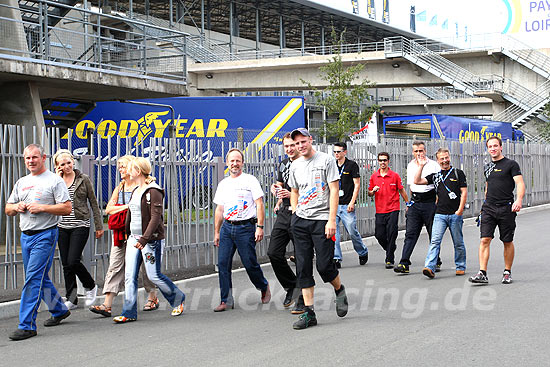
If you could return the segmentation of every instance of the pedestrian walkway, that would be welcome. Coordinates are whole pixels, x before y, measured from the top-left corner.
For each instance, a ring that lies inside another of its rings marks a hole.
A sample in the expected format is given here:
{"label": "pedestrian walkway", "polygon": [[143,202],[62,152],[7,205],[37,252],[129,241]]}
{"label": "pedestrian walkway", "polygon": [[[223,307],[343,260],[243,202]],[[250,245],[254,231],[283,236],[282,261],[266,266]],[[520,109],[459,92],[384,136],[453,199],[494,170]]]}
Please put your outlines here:
{"label": "pedestrian walkway", "polygon": [[[411,274],[399,275],[383,268],[384,253],[378,245],[369,245],[369,263],[360,267],[356,252],[345,252],[341,272],[350,303],[350,311],[344,319],[337,317],[334,305],[334,292],[317,277],[316,312],[320,321],[317,327],[300,331],[292,330],[292,324],[297,318],[281,308],[283,293],[269,265],[264,265],[263,270],[272,287],[273,299],[267,306],[260,303],[260,292],[252,288],[244,271],[237,271],[234,276],[236,309],[220,313],[211,312],[220,300],[217,275],[202,277],[180,283],[187,296],[186,313],[181,317],[170,317],[171,308],[162,300],[159,311],[138,313],[138,322],[121,325],[79,308],[59,326],[47,329],[41,325],[50,315],[43,312],[38,315],[38,336],[22,342],[10,342],[7,336],[17,325],[17,318],[0,319],[0,347],[7,347],[2,359],[2,365],[36,365],[39,357],[41,365],[58,365],[69,359],[71,364],[86,366],[108,365],[114,362],[119,366],[144,365],[158,366],[281,365],[291,364],[300,366],[409,364],[420,365],[429,360],[442,365],[545,365],[547,344],[542,335],[547,335],[549,318],[546,301],[550,291],[545,260],[550,257],[550,250],[544,230],[550,221],[550,208],[520,212],[516,234],[516,259],[513,270],[514,284],[506,285],[499,283],[503,269],[502,246],[498,241],[493,242],[488,271],[489,286],[473,286],[467,282],[467,276],[455,277],[452,241],[447,233],[442,243],[442,270],[432,281],[421,274],[428,246],[427,234],[421,236],[412,258]],[[463,227],[468,256],[467,275],[478,271],[477,249],[479,242],[479,231],[472,219]],[[119,295],[113,307],[113,316],[122,309],[122,299]],[[398,251],[402,250],[403,240],[398,239]]]}

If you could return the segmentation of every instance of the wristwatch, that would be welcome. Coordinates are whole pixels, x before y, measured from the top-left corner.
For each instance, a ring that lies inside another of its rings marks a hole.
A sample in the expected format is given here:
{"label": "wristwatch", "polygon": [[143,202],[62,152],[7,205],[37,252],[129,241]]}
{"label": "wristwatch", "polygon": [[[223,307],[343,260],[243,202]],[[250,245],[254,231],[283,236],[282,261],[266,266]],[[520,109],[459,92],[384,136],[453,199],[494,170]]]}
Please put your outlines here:
{"label": "wristwatch", "polygon": [[264,225],[256,225],[257,229],[258,228],[264,229]]}

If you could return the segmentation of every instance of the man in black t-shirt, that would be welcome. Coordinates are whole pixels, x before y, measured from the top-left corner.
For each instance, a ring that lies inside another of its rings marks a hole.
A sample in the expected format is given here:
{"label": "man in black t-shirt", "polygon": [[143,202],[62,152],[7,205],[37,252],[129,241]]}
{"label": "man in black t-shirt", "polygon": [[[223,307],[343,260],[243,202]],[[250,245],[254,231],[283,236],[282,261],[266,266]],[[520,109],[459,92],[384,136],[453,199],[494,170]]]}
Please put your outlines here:
{"label": "man in black t-shirt", "polygon": [[430,247],[425,262],[425,266],[423,270],[423,274],[430,278],[434,278],[441,243],[446,229],[449,228],[453,242],[455,251],[455,255],[456,275],[464,275],[466,264],[466,250],[463,239],[463,212],[467,197],[467,185],[465,175],[463,171],[451,166],[449,150],[445,148],[440,148],[436,154],[437,160],[441,168],[440,172],[429,174],[424,178],[420,177],[424,166],[428,160],[424,158],[418,160],[419,168],[414,178],[414,184],[421,185],[433,184],[435,188],[437,196],[437,203],[436,210],[432,226],[432,231]]}
{"label": "man in black t-shirt", "polygon": [[[504,246],[504,258],[505,268],[502,279],[503,285],[512,283],[511,270],[515,253],[513,239],[516,226],[515,220],[517,213],[522,209],[522,202],[525,192],[525,186],[519,165],[516,161],[505,158],[502,153],[502,140],[495,136],[488,139],[486,143],[488,152],[492,160],[485,166],[484,171],[486,179],[485,200],[481,210],[480,219],[480,235],[481,239],[479,253],[480,271],[475,275],[469,278],[470,282],[484,284],[488,283],[487,270],[491,242],[494,237],[494,230],[498,225],[501,240]],[[517,186],[517,197],[514,202],[514,186]]]}
{"label": "man in black t-shirt", "polygon": [[[287,291],[283,304],[285,308],[290,307],[294,302],[294,300],[300,292],[300,290],[295,290],[297,277],[289,265],[286,258],[286,251],[289,241],[294,240],[290,228],[290,221],[292,213],[290,201],[290,188],[288,184],[289,175],[291,163],[301,155],[296,148],[294,141],[288,132],[283,138],[283,146],[288,158],[284,159],[279,165],[277,175],[277,182],[271,188],[272,193],[276,196],[278,200],[274,209],[277,217],[271,233],[267,254],[269,258],[276,276],[281,285]],[[303,297],[299,294],[297,303],[291,313],[296,314],[300,314],[304,312],[304,307]]]}
{"label": "man in black t-shirt", "polygon": [[357,220],[355,212],[355,205],[360,189],[360,176],[359,167],[356,162],[347,159],[347,144],[338,142],[334,144],[334,154],[337,161],[338,169],[340,175],[339,186],[339,202],[336,219],[335,249],[334,254],[334,260],[338,268],[341,268],[342,254],[340,244],[340,221],[342,222],[346,230],[349,234],[355,250],[359,256],[359,261],[360,265],[365,265],[368,260],[368,251],[357,228]]}

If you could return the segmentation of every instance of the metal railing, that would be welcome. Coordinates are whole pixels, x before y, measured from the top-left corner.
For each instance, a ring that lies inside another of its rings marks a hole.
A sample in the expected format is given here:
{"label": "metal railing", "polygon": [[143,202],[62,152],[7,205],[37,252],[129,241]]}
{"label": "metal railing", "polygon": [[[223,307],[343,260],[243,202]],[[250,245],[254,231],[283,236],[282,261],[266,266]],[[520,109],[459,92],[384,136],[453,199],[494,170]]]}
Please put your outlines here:
{"label": "metal railing", "polygon": [[[128,26],[121,26],[121,17],[45,0],[27,0],[36,6],[26,8],[26,20],[19,21],[15,19],[0,17],[0,36],[8,40],[0,50],[0,57],[8,58],[16,56],[20,60],[58,65],[67,67],[138,76],[146,78],[156,78],[164,81],[181,83],[186,81],[186,33],[162,28],[135,20],[125,19],[123,24]],[[59,17],[56,12],[50,12],[52,7],[66,8],[68,12],[65,16]],[[1,8],[19,9],[2,4]]]}
{"label": "metal railing", "polygon": [[[167,237],[163,265],[167,272],[216,264],[216,250],[212,243],[214,230],[212,198],[218,181],[224,177],[224,163],[222,158],[230,147],[247,145],[229,137],[213,143],[185,139],[151,138],[148,149],[135,144],[136,139],[105,139],[95,136],[102,147],[99,154],[80,157],[79,167],[90,175],[102,208],[119,179],[116,167],[116,158],[127,152],[148,157],[154,165],[153,175],[166,192],[166,203],[165,216],[167,228]],[[355,143],[348,145],[349,157],[357,161],[360,167],[362,186],[357,205],[358,227],[363,236],[373,235],[374,231],[374,201],[366,193],[368,179],[377,167],[376,152],[389,151],[392,156],[392,169],[405,178],[407,164],[411,158],[411,139],[382,138],[377,146]],[[550,202],[550,178],[544,168],[550,166],[550,145],[506,142],[504,146],[505,156],[519,161],[527,188],[524,206],[535,205]],[[475,214],[483,202],[484,179],[482,166],[488,159],[483,142],[464,142],[432,140],[427,142],[427,151],[431,157],[440,146],[450,147],[453,165],[462,168],[466,174],[469,188],[467,216]],[[3,213],[5,203],[17,179],[27,174],[23,164],[23,149],[30,141],[25,140],[24,127],[0,126],[0,163],[3,174],[0,178],[0,209]],[[17,217],[5,217],[0,223],[0,288],[13,289],[21,288],[23,278]],[[266,193],[275,179],[277,165],[284,156],[282,146],[269,144],[263,147],[251,146],[245,153],[245,171],[257,177]],[[106,229],[106,234],[97,241],[91,233],[84,255],[89,261],[92,273],[100,285],[107,269],[112,242],[111,234]],[[43,143],[49,155],[63,145],[59,129],[52,128],[47,130],[34,130],[33,142]],[[266,194],[266,238],[256,246],[259,256],[265,256],[274,219],[272,212],[274,201],[272,195]],[[56,257],[53,278],[56,283],[61,282],[60,264]],[[331,145],[317,145],[319,150],[331,153]],[[400,225],[404,224],[404,210],[400,218]],[[76,147],[69,146],[74,152]],[[52,168],[48,159],[48,168]]]}
{"label": "metal railing", "polygon": [[519,101],[522,103],[511,105],[503,111],[493,116],[493,120],[498,121],[508,122],[512,123],[514,127],[518,127],[524,124],[529,117],[536,115],[542,111],[544,107],[550,100],[550,80],[547,80],[536,88],[526,99]]}

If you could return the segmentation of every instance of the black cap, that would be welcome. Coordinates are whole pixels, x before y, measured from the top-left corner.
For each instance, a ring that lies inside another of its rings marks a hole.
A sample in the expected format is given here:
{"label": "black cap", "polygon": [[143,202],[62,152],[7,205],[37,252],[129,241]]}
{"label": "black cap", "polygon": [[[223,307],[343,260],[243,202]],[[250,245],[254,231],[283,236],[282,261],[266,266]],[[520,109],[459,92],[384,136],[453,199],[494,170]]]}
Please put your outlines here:
{"label": "black cap", "polygon": [[291,138],[294,139],[295,139],[296,135],[300,134],[306,137],[312,137],[308,130],[305,128],[297,128],[291,132]]}

